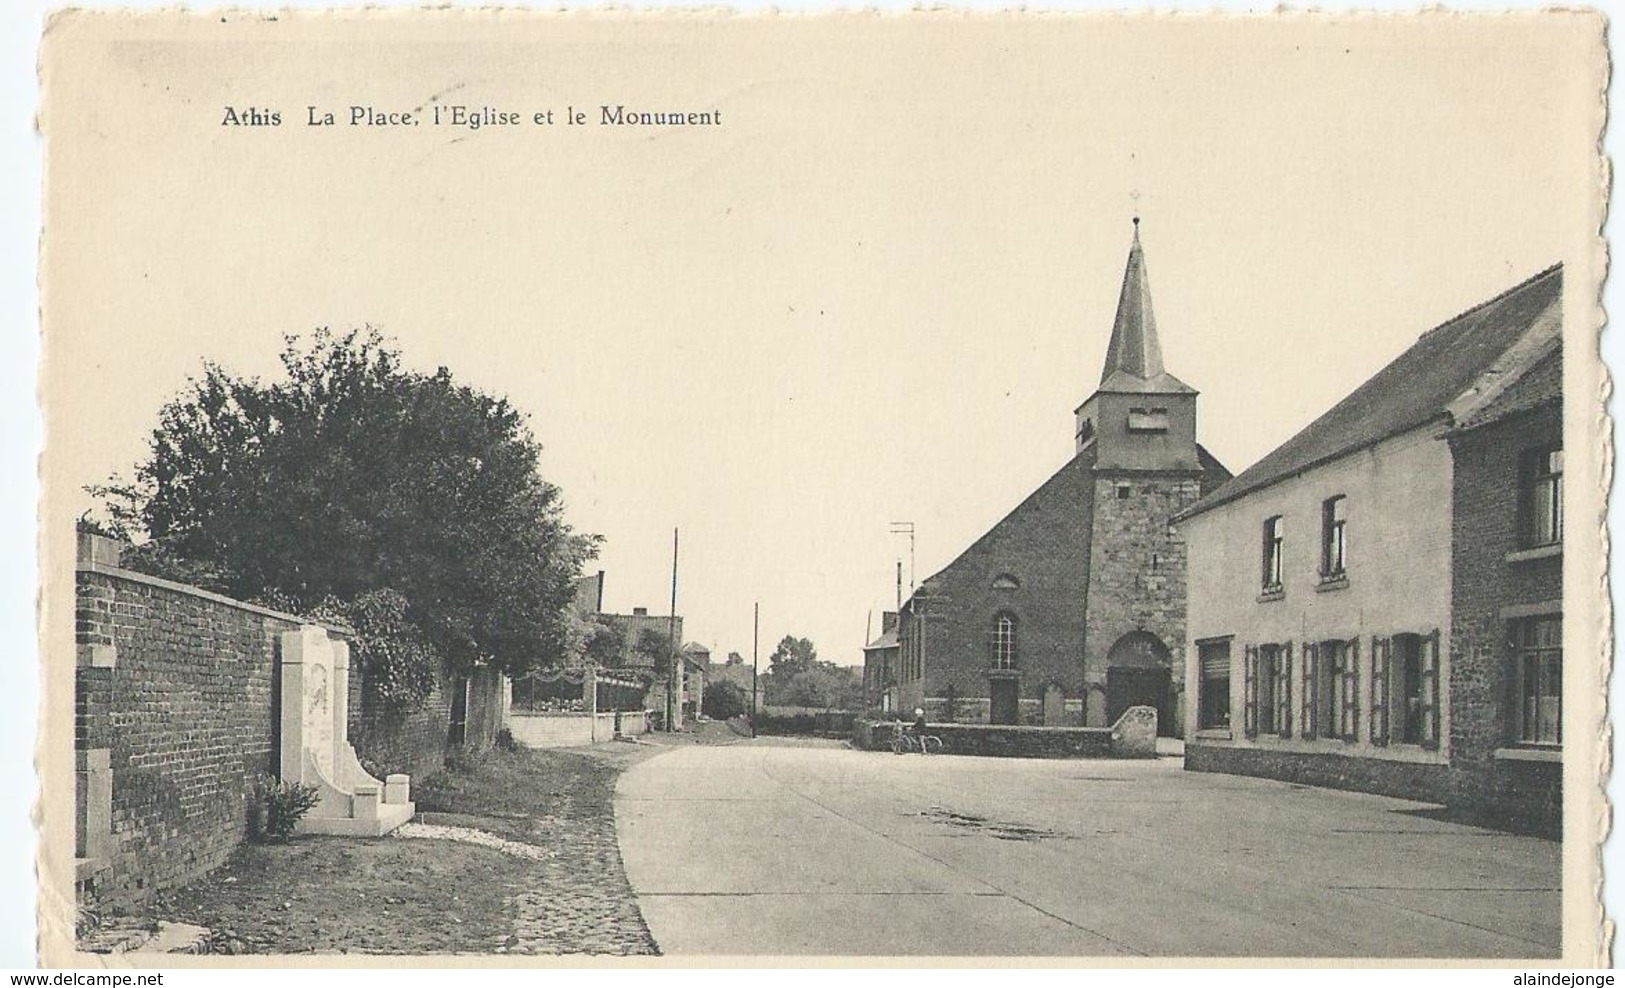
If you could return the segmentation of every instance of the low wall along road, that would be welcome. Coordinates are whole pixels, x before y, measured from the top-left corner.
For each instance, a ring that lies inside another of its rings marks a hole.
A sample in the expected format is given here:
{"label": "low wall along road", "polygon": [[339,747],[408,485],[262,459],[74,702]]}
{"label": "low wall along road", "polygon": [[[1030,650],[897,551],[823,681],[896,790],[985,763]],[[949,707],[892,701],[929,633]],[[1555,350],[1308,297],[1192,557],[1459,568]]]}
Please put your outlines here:
{"label": "low wall along road", "polygon": [[[1051,758],[1156,758],[1157,717],[1155,709],[1147,706],[1132,707],[1111,727],[1092,728],[950,723],[927,724],[927,733],[942,738],[944,753],[968,755]],[[898,728],[897,722],[858,720],[854,726],[853,745],[864,750],[888,750]]]}

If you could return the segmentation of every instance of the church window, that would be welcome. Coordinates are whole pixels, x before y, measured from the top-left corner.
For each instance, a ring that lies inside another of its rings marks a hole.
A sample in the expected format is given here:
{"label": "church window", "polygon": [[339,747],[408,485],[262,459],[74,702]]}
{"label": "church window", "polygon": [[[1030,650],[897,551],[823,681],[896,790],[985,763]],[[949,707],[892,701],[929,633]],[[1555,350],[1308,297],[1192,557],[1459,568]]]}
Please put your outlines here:
{"label": "church window", "polygon": [[994,618],[992,649],[992,667],[997,670],[1013,670],[1017,668],[1017,656],[1016,619],[1008,613],[1001,613]]}
{"label": "church window", "polygon": [[1019,589],[1021,584],[1018,578],[1011,574],[1007,573],[1001,573],[993,578],[992,584],[992,588],[998,590],[1010,590]]}

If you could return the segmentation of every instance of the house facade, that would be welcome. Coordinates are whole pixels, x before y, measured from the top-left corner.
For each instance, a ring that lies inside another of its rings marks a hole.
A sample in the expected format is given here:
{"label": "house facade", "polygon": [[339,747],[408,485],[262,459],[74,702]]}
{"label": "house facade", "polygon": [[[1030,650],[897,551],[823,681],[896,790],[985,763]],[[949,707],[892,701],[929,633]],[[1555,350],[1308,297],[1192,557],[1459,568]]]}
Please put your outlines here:
{"label": "house facade", "polygon": [[896,710],[923,707],[936,720],[1056,726],[1107,726],[1131,705],[1149,705],[1159,710],[1159,731],[1179,733],[1185,665],[1173,659],[1185,634],[1185,550],[1181,538],[1169,525],[1170,519],[1230,476],[1196,441],[1196,391],[1164,369],[1137,220],[1100,385],[1073,413],[1074,458],[944,569],[925,580],[901,607],[897,624]]}
{"label": "house facade", "polygon": [[[1538,830],[1550,825],[1550,787],[1534,780],[1555,756],[1542,699],[1561,666],[1549,658],[1555,633],[1549,615],[1560,612],[1559,538],[1525,547],[1519,525],[1532,509],[1517,477],[1560,477],[1561,269],[1553,268],[1438,327],[1291,440],[1175,519],[1189,555],[1189,607],[1184,659],[1195,700],[1186,707],[1187,769],[1234,772],[1462,805],[1490,812],[1511,785],[1526,794],[1525,820]],[[1535,725],[1524,739],[1512,727],[1522,690],[1529,689]],[[1512,676],[1520,652],[1513,634],[1530,638],[1528,680]],[[1548,536],[1562,499],[1547,489]]]}
{"label": "house facade", "polygon": [[896,675],[899,646],[897,632],[898,612],[885,610],[882,614],[882,628],[879,636],[864,646],[863,653],[863,706],[865,711],[889,716],[897,712]]}

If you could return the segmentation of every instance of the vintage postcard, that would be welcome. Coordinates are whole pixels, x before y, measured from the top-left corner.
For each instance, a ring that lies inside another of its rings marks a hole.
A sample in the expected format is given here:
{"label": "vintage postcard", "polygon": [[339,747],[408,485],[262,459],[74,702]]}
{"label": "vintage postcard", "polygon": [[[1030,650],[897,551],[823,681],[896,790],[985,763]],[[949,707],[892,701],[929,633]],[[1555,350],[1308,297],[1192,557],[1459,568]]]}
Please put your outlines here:
{"label": "vintage postcard", "polygon": [[808,15],[428,11],[59,13],[43,37],[43,550],[40,910],[42,960],[80,966],[644,963],[877,964],[1602,966],[1612,931],[1599,904],[1612,632],[1606,589],[1607,374],[1599,358],[1606,194],[1604,21],[1598,13],[1204,16],[931,12]]}

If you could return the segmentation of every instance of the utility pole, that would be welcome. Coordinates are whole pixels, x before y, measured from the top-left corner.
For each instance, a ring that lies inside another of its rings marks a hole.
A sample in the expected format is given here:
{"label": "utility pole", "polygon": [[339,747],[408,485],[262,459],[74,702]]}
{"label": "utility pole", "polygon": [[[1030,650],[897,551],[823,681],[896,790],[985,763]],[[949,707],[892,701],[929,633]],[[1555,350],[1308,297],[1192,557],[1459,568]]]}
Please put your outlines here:
{"label": "utility pole", "polygon": [[915,557],[915,524],[911,521],[893,521],[890,526],[890,533],[895,534],[903,534],[908,536],[909,542],[909,569],[910,591],[914,590],[916,586]]}
{"label": "utility pole", "polygon": [[669,622],[670,670],[667,694],[666,731],[676,732],[681,714],[680,692],[681,688],[680,646],[677,640],[676,614],[678,559],[678,529],[674,527],[671,599]]}
{"label": "utility pole", "polygon": [[759,601],[753,604],[752,680],[751,703],[751,735],[754,739],[757,735],[756,723],[758,714],[757,706],[758,688],[759,621]]}

